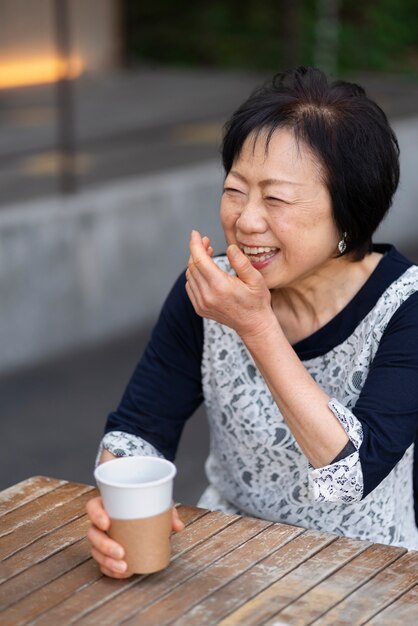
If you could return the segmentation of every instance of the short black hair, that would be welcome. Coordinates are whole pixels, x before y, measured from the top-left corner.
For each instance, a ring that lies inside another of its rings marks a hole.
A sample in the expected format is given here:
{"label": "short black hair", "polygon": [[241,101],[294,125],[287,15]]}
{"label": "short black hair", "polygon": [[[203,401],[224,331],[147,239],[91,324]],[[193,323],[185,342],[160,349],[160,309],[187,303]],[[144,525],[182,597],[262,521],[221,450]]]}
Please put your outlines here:
{"label": "short black hair", "polygon": [[247,137],[255,132],[255,137],[262,131],[267,131],[266,151],[273,132],[281,128],[293,129],[296,140],[304,142],[319,160],[326,184],[331,197],[334,220],[341,233],[347,233],[347,246],[345,254],[352,253],[353,259],[360,260],[371,250],[372,236],[391,205],[399,180],[399,144],[384,112],[375,102],[368,98],[364,89],[355,83],[340,81],[329,82],[325,74],[319,69],[301,66],[275,75],[272,80],[253,92],[250,96],[234,113],[225,125],[222,152],[223,165],[227,175],[238,156]]}

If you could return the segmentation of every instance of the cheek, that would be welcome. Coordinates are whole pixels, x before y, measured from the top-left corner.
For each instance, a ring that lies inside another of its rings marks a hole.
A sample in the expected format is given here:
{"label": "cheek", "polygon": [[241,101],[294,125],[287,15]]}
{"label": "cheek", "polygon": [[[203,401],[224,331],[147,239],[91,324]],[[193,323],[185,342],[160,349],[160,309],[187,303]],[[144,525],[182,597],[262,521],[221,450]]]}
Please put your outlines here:
{"label": "cheek", "polygon": [[227,205],[225,202],[221,202],[220,209],[220,219],[223,229],[228,231],[234,228],[236,222],[239,216],[239,211],[232,207]]}

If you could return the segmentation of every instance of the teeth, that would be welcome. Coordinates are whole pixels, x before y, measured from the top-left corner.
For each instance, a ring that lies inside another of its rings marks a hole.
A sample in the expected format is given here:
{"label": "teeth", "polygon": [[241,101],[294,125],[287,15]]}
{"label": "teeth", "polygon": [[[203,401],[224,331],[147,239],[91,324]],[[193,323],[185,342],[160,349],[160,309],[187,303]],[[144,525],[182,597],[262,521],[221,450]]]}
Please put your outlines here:
{"label": "teeth", "polygon": [[245,254],[252,255],[267,253],[277,250],[277,248],[273,247],[254,247],[242,246],[242,248],[241,248]]}

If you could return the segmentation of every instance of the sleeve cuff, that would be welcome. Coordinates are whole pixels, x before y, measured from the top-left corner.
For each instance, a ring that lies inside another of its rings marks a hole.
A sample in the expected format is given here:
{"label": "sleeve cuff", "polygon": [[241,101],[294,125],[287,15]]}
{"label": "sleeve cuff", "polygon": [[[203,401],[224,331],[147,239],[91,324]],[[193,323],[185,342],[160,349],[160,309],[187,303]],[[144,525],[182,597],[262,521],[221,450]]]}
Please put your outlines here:
{"label": "sleeve cuff", "polygon": [[120,431],[112,431],[105,434],[100,444],[96,458],[95,467],[99,464],[100,457],[104,449],[107,450],[117,457],[130,456],[155,456],[164,458],[162,454],[152,445],[140,437],[132,434]]}
{"label": "sleeve cuff", "polygon": [[319,502],[323,501],[349,503],[360,501],[362,497],[364,488],[363,475],[358,451],[363,440],[363,430],[361,424],[352,412],[335,399],[332,398],[328,406],[343,427],[355,448],[354,452],[342,459],[321,468],[312,468],[309,473],[309,486],[313,500]]}

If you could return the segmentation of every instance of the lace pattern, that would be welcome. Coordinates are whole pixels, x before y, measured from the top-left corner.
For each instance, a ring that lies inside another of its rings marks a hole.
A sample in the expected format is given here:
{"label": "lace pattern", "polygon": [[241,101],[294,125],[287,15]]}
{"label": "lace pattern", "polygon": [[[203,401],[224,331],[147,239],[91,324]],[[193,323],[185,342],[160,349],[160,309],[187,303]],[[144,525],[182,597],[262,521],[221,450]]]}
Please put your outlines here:
{"label": "lace pattern", "polygon": [[[237,512],[347,536],[418,548],[418,533],[414,522],[412,474],[412,445],[392,471],[373,492],[362,500],[363,480],[359,456],[356,452],[332,465],[315,469],[310,466],[286,424],[251,356],[239,337],[233,330],[214,321],[204,319],[204,348],[202,364],[202,380],[211,435],[210,454],[206,464],[206,471],[210,486],[199,501],[201,505],[229,512]],[[357,400],[384,331],[393,314],[404,301],[418,289],[418,267],[411,267],[383,293],[380,299],[347,340],[324,355],[303,362],[305,367],[332,399],[328,406],[340,422],[358,451],[363,438],[362,426],[351,411]],[[217,257],[216,261],[220,268],[232,273],[226,257]]]}
{"label": "lace pattern", "polygon": [[112,431],[105,434],[101,441],[96,458],[96,467],[98,464],[103,450],[106,449],[117,457],[130,456],[154,456],[163,457],[159,451],[153,446],[140,437],[120,431]]}

